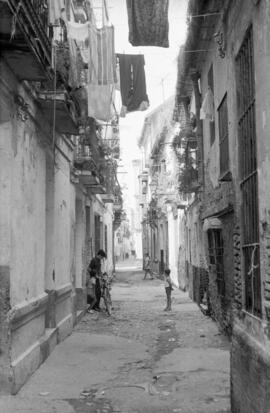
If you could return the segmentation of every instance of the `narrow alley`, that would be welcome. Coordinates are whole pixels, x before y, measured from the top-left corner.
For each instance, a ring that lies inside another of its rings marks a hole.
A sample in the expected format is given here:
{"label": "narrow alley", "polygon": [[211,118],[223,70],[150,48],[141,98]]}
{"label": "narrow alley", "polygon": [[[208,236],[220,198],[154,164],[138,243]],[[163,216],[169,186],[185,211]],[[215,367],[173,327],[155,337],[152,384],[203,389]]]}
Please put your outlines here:
{"label": "narrow alley", "polygon": [[115,280],[112,287],[113,313],[110,318],[103,312],[85,315],[68,338],[57,346],[41,367],[37,370],[16,396],[0,396],[0,411],[7,413],[64,413],[104,413],[115,412],[128,413],[163,412],[200,413],[214,413],[229,412],[229,341],[218,330],[217,324],[203,314],[187,295],[179,290],[173,291],[172,312],[164,312],[165,298],[163,283],[160,279],[144,280],[139,260],[128,260],[118,266]]}

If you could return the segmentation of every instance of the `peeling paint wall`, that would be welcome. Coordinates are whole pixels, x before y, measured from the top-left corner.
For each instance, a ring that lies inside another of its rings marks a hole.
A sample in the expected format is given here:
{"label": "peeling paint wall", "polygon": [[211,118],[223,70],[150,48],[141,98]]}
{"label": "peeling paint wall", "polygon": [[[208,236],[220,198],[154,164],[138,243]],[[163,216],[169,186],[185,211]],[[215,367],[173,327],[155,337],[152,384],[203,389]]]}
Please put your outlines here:
{"label": "peeling paint wall", "polygon": [[[0,212],[0,268],[1,272],[0,283],[1,306],[0,311],[0,362],[1,370],[0,379],[2,391],[15,393],[53,349],[55,345],[66,337],[72,330],[75,319],[75,235],[75,187],[70,181],[70,169],[73,153],[73,144],[64,137],[56,135],[56,149],[54,158],[50,138],[50,126],[46,124],[32,97],[31,87],[18,82],[2,59],[0,65],[0,94],[1,98],[0,135],[0,195],[1,199]],[[20,95],[28,105],[29,114],[27,119],[22,120],[18,115],[18,108],[14,100],[16,94]]]}
{"label": "peeling paint wall", "polygon": [[[231,96],[230,105],[230,154],[233,166],[232,172],[236,182],[236,219],[233,233],[234,247],[234,284],[235,297],[231,360],[232,408],[232,413],[267,413],[269,409],[269,374],[270,370],[269,351],[270,347],[269,332],[269,325],[270,315],[268,309],[270,307],[269,284],[269,234],[270,214],[269,216],[270,190],[269,186],[270,178],[269,174],[270,158],[269,124],[270,112],[270,76],[269,72],[270,28],[270,5],[268,0],[255,1],[235,1],[229,9],[227,20],[227,40],[228,71],[227,80]],[[243,41],[247,30],[252,23],[253,29],[253,45],[254,51],[256,126],[257,148],[258,182],[260,250],[261,284],[263,313],[262,318],[256,317],[245,311],[245,293],[243,267],[243,258],[241,252],[241,231],[238,226],[241,216],[241,199],[238,155],[240,150],[237,139],[238,133],[235,58]]]}

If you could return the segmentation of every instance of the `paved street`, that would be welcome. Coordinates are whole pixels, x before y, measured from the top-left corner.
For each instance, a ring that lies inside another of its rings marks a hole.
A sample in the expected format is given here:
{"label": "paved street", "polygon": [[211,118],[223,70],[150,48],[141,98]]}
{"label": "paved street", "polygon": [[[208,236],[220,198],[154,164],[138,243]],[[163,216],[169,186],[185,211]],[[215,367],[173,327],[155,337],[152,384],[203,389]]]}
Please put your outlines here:
{"label": "paved street", "polygon": [[165,294],[163,284],[159,279],[142,281],[143,275],[136,261],[128,261],[119,267],[112,291],[114,309],[111,318],[104,313],[86,314],[70,336],[56,347],[51,355],[16,396],[0,396],[0,411],[7,413],[65,413],[108,413],[112,412],[131,413],[166,412],[197,413],[214,413],[229,412],[229,344],[226,338],[219,332],[215,323],[203,315],[195,304],[191,302],[186,293],[173,291],[173,312],[164,312],[165,302]]}

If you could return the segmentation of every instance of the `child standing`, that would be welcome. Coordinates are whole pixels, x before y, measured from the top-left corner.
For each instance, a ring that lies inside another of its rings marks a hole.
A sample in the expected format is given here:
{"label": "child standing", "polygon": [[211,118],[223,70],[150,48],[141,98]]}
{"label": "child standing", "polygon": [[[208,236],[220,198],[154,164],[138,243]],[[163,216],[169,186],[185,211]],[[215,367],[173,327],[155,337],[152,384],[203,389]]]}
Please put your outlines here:
{"label": "child standing", "polygon": [[154,278],[151,273],[151,261],[148,253],[145,254],[144,264],[144,268],[143,268],[145,272],[144,278],[142,279],[146,279],[146,278],[148,274],[150,275],[150,279],[153,279]]}
{"label": "child standing", "polygon": [[166,309],[165,307],[164,311],[171,311],[171,293],[173,289],[172,285],[172,281],[170,275],[170,269],[166,269],[164,272],[164,281],[166,294],[167,304]]}

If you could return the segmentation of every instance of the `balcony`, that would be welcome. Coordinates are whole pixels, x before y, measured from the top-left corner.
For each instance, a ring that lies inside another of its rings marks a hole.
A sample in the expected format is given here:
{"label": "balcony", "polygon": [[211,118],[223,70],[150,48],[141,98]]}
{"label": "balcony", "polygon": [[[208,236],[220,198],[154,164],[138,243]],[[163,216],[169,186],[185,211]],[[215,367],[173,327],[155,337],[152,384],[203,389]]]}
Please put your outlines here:
{"label": "balcony", "polygon": [[104,159],[101,172],[103,177],[106,190],[106,194],[102,195],[102,199],[104,203],[114,203],[115,199],[116,179],[116,170],[117,166],[114,160],[109,160],[105,161]]}
{"label": "balcony", "polygon": [[116,212],[117,212],[122,210],[123,204],[124,203],[120,202],[115,201],[113,206],[113,210]]}
{"label": "balcony", "polygon": [[74,101],[70,97],[68,93],[64,90],[58,90],[55,92],[52,90],[40,90],[37,95],[39,96],[37,100],[46,120],[51,124],[53,123],[54,113],[55,108],[55,127],[57,131],[61,134],[68,134],[75,135],[79,132],[78,125],[76,119],[76,109]]}
{"label": "balcony", "polygon": [[115,187],[115,190],[114,202],[113,209],[115,213],[122,211],[123,205],[123,201],[121,188],[118,182],[118,180]]}
{"label": "balcony", "polygon": [[79,183],[83,185],[87,190],[88,195],[97,194],[101,194],[105,193],[105,188],[101,182],[99,178],[94,172],[85,170],[82,170],[78,171],[77,169],[77,174],[79,181]]}
{"label": "balcony", "polygon": [[19,80],[41,81],[52,77],[51,62],[51,42],[49,37],[48,14],[48,5],[46,0],[0,0],[0,46],[2,55]]}
{"label": "balcony", "polygon": [[179,192],[186,193],[192,193],[197,191],[200,187],[200,185],[198,179],[198,169],[191,165],[187,165],[180,171],[179,178]]}
{"label": "balcony", "polygon": [[74,167],[76,168],[78,179],[79,177],[79,183],[85,186],[89,195],[94,194],[106,194],[106,189],[104,183],[103,177],[99,173],[97,165],[94,159],[92,154],[90,142],[83,136],[79,136],[77,141],[74,159]]}
{"label": "balcony", "polygon": [[121,224],[122,221],[124,217],[123,216],[123,211],[122,209],[118,211],[116,211],[114,212],[114,216],[113,225],[114,231],[118,229]]}

